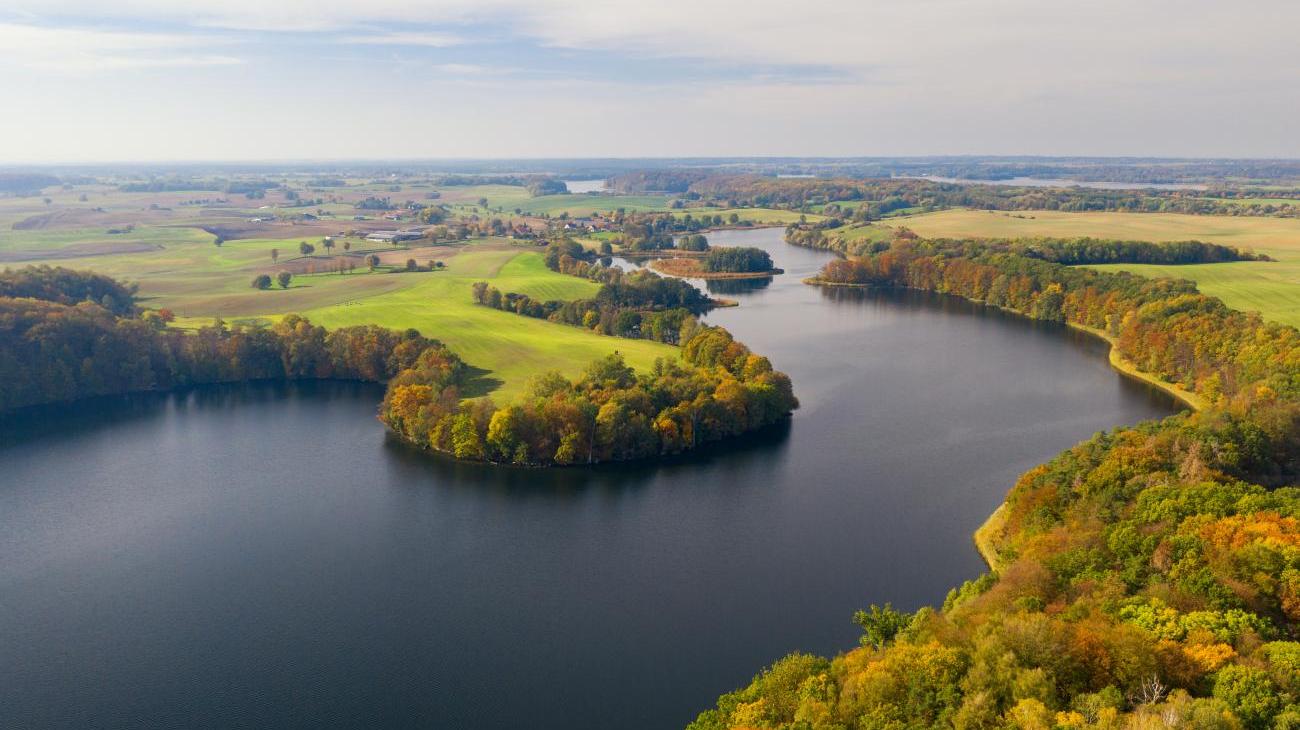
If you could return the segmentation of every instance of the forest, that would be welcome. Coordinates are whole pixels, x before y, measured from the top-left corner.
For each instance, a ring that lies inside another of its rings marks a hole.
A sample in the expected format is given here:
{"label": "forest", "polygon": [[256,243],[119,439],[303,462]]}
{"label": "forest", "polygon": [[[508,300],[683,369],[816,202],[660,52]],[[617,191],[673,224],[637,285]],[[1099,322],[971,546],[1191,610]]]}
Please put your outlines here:
{"label": "forest", "polygon": [[[1270,256],[1240,250],[1234,247],[1194,240],[1169,242],[1131,241],[1088,237],[1074,238],[1040,237],[1001,239],[962,239],[969,241],[977,241],[986,248],[994,248],[1017,255],[1070,265],[1126,263],[1171,265],[1221,263],[1237,261],[1271,261]],[[860,240],[851,240],[824,233],[839,226],[833,220],[816,223],[793,223],[786,227],[785,240],[794,245],[824,249],[851,256],[862,256],[883,251],[890,247],[892,239],[918,239],[917,235],[906,227],[880,228],[881,237],[870,237]]]}
{"label": "forest", "polygon": [[1008,211],[1023,210],[1156,212],[1196,214],[1294,216],[1300,214],[1300,197],[1292,203],[1250,203],[1235,197],[1214,198],[1202,191],[1145,189],[1123,190],[1060,187],[1054,188],[949,183],[905,178],[782,178],[760,175],[711,174],[701,170],[665,170],[626,174],[612,179],[613,189],[628,193],[664,191],[723,207],[757,207],[798,208],[840,202],[854,203],[848,216],[855,220],[873,220],[899,208],[935,209],[953,207]]}
{"label": "forest", "polygon": [[[462,371],[457,358],[439,343],[411,330],[399,332],[376,326],[354,326],[328,331],[292,314],[269,327],[247,327],[216,322],[191,334],[166,327],[166,315],[151,310],[138,314],[132,298],[118,299],[108,293],[97,299],[94,294],[108,287],[120,297],[128,289],[97,274],[57,268],[28,268],[4,273],[6,291],[23,291],[21,298],[0,295],[0,412],[41,403],[62,402],[101,395],[160,390],[206,384],[257,380],[340,379],[383,382],[427,356],[458,363],[453,370]],[[117,308],[104,307],[103,300],[110,300]]]}
{"label": "forest", "polygon": [[1136,368],[1195,392],[1208,404],[1204,409],[1097,435],[1020,477],[989,529],[991,572],[952,590],[943,606],[907,613],[876,604],[852,617],[863,630],[860,646],[830,660],[803,654],[789,655],[697,717],[691,728],[1160,728],[1300,728],[1300,646],[1294,628],[1300,617],[1300,490],[1292,486],[1300,474],[1300,331],[1228,308],[1190,283],[1076,268],[1030,256],[1004,242],[932,241],[903,237],[873,255],[829,263],[819,280],[910,287],[977,300],[1040,320],[1075,324],[1103,334]]}
{"label": "forest", "polygon": [[409,442],[461,458],[528,465],[561,465],[637,459],[694,449],[703,444],[759,429],[784,419],[798,406],[788,376],[773,370],[766,358],[754,354],[721,328],[702,328],[682,346],[682,362],[660,359],[652,372],[638,376],[617,353],[591,364],[579,379],[573,382],[554,372],[536,376],[522,400],[499,409],[488,400],[461,401],[457,388],[442,368],[425,369],[422,364],[398,374],[391,383],[380,412],[382,420]]}
{"label": "forest", "polygon": [[[228,326],[219,321],[190,334],[167,327],[166,317],[150,309],[140,313],[127,288],[92,273],[56,268],[29,268],[4,273],[4,287],[25,296],[0,298],[0,412],[28,406],[113,394],[161,390],[205,384],[259,380],[340,379],[388,383],[379,418],[399,436],[423,448],[446,452],[459,458],[531,465],[590,463],[676,453],[767,426],[787,417],[798,405],[789,379],[720,328],[701,327],[682,307],[661,314],[679,319],[671,339],[684,335],[681,362],[660,360],[653,371],[639,376],[616,354],[594,362],[575,383],[554,372],[539,376],[521,402],[500,408],[487,399],[464,400],[471,369],[446,347],[411,330],[398,332],[371,325],[326,330],[292,313],[269,327]],[[645,287],[625,286],[607,299],[611,304],[630,300]],[[97,301],[97,297],[119,307],[116,312]]]}
{"label": "forest", "polygon": [[774,267],[771,257],[767,252],[759,248],[747,247],[719,247],[710,249],[703,260],[704,271],[712,273],[742,273],[771,271]]}

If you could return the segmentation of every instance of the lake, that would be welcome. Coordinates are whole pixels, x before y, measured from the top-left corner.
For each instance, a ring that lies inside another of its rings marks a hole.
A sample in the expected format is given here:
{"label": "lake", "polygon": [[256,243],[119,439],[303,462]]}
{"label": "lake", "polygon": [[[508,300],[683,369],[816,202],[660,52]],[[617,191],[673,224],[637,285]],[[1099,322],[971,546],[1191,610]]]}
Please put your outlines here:
{"label": "lake", "polygon": [[607,179],[600,179],[565,180],[566,187],[571,194],[599,193],[607,190]]}
{"label": "lake", "polygon": [[1208,185],[1196,183],[1116,182],[1118,181],[1090,181],[1061,178],[1041,178],[1020,176],[1000,179],[977,179],[959,178],[931,175],[897,176],[901,178],[923,180],[943,183],[1014,186],[1025,187],[1042,187],[1063,188],[1076,187],[1106,190],[1125,190],[1144,189],[1201,191],[1208,190]]}
{"label": "lake", "polygon": [[851,613],[875,601],[908,609],[940,603],[948,589],[984,571],[970,537],[1022,472],[1100,429],[1174,413],[1168,397],[1118,376],[1106,363],[1106,344],[1062,327],[1032,322],[957,300],[918,293],[819,289],[801,284],[830,254],[786,246],[780,229],[710,233],[713,244],[762,246],[787,273],[766,282],[710,282],[741,305],[708,315],[792,375],[802,406],[790,423],[738,443],[668,462],[549,470],[493,468],[418,453],[387,438],[375,415],[381,387],[346,383],[264,384],[105,399],[24,412],[0,432],[0,727],[194,728],[262,727],[680,728],[771,661],[795,649],[832,655],[857,641]]}

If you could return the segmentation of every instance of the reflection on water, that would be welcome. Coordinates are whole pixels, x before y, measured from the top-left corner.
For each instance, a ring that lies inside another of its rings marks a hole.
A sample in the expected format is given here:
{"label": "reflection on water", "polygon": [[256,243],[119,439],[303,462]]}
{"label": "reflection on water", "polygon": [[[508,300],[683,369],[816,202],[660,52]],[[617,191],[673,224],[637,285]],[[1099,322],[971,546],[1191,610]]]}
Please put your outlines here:
{"label": "reflection on water", "polygon": [[707,290],[710,294],[725,295],[736,295],[752,293],[765,289],[772,284],[773,277],[754,279],[721,279],[709,280],[705,281]]}

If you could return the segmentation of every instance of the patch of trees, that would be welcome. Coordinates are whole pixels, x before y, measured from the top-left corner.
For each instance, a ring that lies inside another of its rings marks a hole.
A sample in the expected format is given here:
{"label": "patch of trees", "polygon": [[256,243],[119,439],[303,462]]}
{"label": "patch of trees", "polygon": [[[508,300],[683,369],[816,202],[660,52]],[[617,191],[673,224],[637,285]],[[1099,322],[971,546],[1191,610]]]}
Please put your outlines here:
{"label": "patch of trees", "polygon": [[770,255],[762,249],[750,247],[718,247],[710,249],[703,260],[704,270],[711,273],[737,273],[764,272],[772,270],[773,264]]}
{"label": "patch of trees", "polygon": [[166,192],[193,191],[222,191],[226,186],[219,181],[172,177],[145,181],[125,183],[118,186],[118,191],[130,193]]}
{"label": "patch of trees", "polygon": [[474,301],[481,305],[522,315],[580,327],[606,335],[651,340],[677,345],[690,338],[699,328],[698,319],[684,306],[668,308],[645,303],[645,296],[639,306],[620,304],[609,299],[551,300],[538,300],[523,294],[510,292],[504,293],[485,282],[476,282],[472,287]]}
{"label": "patch of trees", "polygon": [[637,459],[690,450],[715,440],[737,436],[783,420],[798,405],[787,377],[718,327],[698,331],[683,347],[681,362],[661,358],[651,372],[638,376],[617,353],[592,363],[576,381],[554,372],[537,377],[521,401],[500,409],[486,399],[463,403],[456,386],[441,367],[425,368],[423,362],[400,374],[391,382],[381,410],[381,419],[406,440],[421,447],[452,454],[459,458],[530,465],[566,465]]}
{"label": "patch of trees", "polygon": [[127,285],[109,277],[96,273],[42,265],[0,272],[0,298],[33,298],[68,305],[89,302],[99,305],[111,313],[125,316],[135,312],[135,295],[138,288],[134,285]]}
{"label": "patch of trees", "polygon": [[432,177],[430,181],[432,185],[449,187],[466,186],[499,185],[514,186],[526,186],[532,178],[510,175],[476,175],[450,174]]}
{"label": "patch of trees", "polygon": [[709,250],[709,245],[707,237],[701,234],[689,234],[681,237],[678,241],[677,248],[682,251],[701,252]]}
{"label": "patch of trees", "polygon": [[527,191],[531,197],[536,197],[550,195],[568,194],[569,191],[565,182],[561,180],[553,178],[539,178],[531,181],[525,186]]}
{"label": "patch of trees", "polygon": [[0,173],[0,193],[28,196],[38,195],[43,188],[60,184],[59,178],[50,175],[37,173]]}
{"label": "patch of trees", "polygon": [[711,173],[700,170],[684,170],[664,169],[662,170],[648,170],[629,172],[612,177],[608,181],[608,189],[620,193],[628,194],[654,192],[687,193],[693,184],[708,177]]}
{"label": "patch of trees", "polygon": [[121,316],[93,302],[69,304],[44,299],[4,297],[0,299],[0,411],[33,405],[120,393],[163,390],[192,385],[273,379],[334,378],[382,382],[414,364],[427,351],[455,360],[441,345],[410,330],[401,333],[374,326],[349,327],[328,331],[292,314],[270,327],[228,326],[219,322],[191,334],[167,329],[164,316],[148,311],[141,317]]}
{"label": "patch of trees", "polygon": [[222,189],[228,194],[242,194],[251,199],[264,198],[267,190],[275,189],[280,187],[279,182],[260,180],[245,180],[243,181],[233,181],[226,183]]}
{"label": "patch of trees", "polygon": [[1120,263],[1176,265],[1271,260],[1266,256],[1244,252],[1232,247],[1192,240],[1161,243],[1079,238],[1075,239],[1039,239],[1011,241],[1008,245],[1009,250],[1018,254],[1068,265]]}
{"label": "patch of trees", "polygon": [[830,263],[823,273],[948,293],[1010,309],[1037,319],[1078,324],[1103,331],[1138,369],[1190,389],[1207,401],[1204,410],[1097,435],[1021,476],[986,535],[995,571],[952,590],[941,607],[906,613],[874,606],[853,616],[864,632],[859,646],[830,661],[800,653],[785,657],[695,719],[692,730],[750,727],[1282,728],[1300,721],[1300,488],[1300,331],[1227,308],[1186,281],[1160,280],[1074,267],[1024,255],[1003,243],[905,239],[867,257]]}
{"label": "patch of trees", "polygon": [[599,304],[622,309],[669,309],[682,308],[695,315],[702,314],[712,306],[711,300],[692,285],[679,279],[661,277],[644,270],[627,272],[615,267],[602,265],[598,256],[570,239],[564,239],[550,244],[545,255],[546,266],[554,271],[590,279],[604,284],[593,300]]}
{"label": "patch of trees", "polygon": [[394,208],[390,197],[385,197],[381,198],[374,196],[368,196],[364,199],[353,204],[357,210],[390,210]]}

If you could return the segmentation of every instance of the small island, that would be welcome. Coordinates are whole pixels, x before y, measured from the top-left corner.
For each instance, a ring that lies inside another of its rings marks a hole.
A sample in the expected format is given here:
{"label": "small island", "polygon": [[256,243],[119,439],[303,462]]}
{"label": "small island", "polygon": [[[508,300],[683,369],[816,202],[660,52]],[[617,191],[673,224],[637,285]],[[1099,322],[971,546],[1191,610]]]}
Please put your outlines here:
{"label": "small island", "polygon": [[774,266],[769,254],[762,249],[750,247],[721,247],[709,249],[702,257],[679,257],[655,259],[648,264],[650,268],[660,273],[679,277],[705,279],[752,279],[767,278],[785,272]]}

